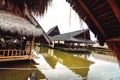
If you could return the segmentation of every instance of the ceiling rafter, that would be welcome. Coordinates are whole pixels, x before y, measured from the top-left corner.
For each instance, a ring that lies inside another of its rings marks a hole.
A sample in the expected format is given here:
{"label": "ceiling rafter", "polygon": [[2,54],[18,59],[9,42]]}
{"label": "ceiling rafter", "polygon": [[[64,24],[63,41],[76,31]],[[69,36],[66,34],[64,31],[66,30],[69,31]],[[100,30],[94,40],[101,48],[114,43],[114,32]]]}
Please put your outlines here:
{"label": "ceiling rafter", "polygon": [[119,22],[120,22],[120,10],[117,5],[115,1],[116,0],[107,0],[112,9],[115,14],[116,17]]}
{"label": "ceiling rafter", "polygon": [[101,26],[97,20],[96,19],[88,8],[83,2],[82,0],[76,0],[78,1],[80,5],[84,10],[87,14],[88,16],[89,14],[89,16],[96,26],[100,31],[104,38],[106,39],[107,37],[105,33],[101,27]]}
{"label": "ceiling rafter", "polygon": [[113,42],[111,41],[115,42],[113,41],[118,42],[120,42],[120,35],[119,37],[111,38],[113,39],[108,39],[107,42]]}

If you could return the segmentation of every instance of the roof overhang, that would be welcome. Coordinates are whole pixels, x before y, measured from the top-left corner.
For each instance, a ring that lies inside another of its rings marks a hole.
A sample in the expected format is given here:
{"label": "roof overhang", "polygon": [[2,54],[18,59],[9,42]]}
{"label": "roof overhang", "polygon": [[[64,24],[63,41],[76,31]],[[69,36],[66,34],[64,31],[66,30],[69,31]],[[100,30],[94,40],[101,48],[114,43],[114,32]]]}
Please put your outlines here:
{"label": "roof overhang", "polygon": [[36,36],[34,37],[41,36],[43,34],[43,30],[42,32],[41,28],[38,28],[32,24],[26,19],[22,17],[16,15],[11,12],[0,10],[0,29],[1,31],[6,33],[9,32],[12,34],[15,34],[16,33],[20,35],[29,36]]}
{"label": "roof overhang", "polygon": [[120,13],[120,8],[119,10],[117,3],[116,5],[116,0],[98,0],[100,1],[96,0],[95,1],[93,0],[67,0],[65,1],[69,2],[71,6],[76,12],[80,17],[81,18],[88,24],[88,26],[95,35],[100,42],[101,45],[103,45],[103,43],[112,38],[119,37],[120,35],[120,27],[119,29],[120,25],[119,19]]}

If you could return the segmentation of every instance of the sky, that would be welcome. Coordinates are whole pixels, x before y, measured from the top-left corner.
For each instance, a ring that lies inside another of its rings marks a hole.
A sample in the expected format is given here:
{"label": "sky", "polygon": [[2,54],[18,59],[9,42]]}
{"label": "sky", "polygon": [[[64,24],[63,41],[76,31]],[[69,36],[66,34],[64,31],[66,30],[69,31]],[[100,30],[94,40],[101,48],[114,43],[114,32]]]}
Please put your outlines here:
{"label": "sky", "polygon": [[[70,6],[66,1],[67,0],[53,0],[52,3],[48,8],[48,9],[44,15],[45,16],[37,17],[37,18],[40,24],[44,30],[46,32],[53,27],[57,25],[58,25],[61,35],[63,33],[64,33],[80,30],[87,29],[88,27],[86,23],[82,21],[76,13]],[[92,40],[96,40],[94,37],[94,35],[91,31],[90,33],[91,37]]]}

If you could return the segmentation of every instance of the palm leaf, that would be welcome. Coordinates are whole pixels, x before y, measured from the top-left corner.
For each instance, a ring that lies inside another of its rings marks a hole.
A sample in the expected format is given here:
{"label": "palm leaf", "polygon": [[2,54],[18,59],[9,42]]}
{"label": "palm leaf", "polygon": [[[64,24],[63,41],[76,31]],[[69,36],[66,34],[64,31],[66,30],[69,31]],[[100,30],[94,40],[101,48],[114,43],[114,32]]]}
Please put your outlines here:
{"label": "palm leaf", "polygon": [[48,6],[52,0],[0,0],[0,9],[8,10],[18,14],[20,15],[24,15],[25,13],[25,5],[26,5],[30,12],[31,13],[32,12],[38,15],[43,15],[46,10],[47,10]]}

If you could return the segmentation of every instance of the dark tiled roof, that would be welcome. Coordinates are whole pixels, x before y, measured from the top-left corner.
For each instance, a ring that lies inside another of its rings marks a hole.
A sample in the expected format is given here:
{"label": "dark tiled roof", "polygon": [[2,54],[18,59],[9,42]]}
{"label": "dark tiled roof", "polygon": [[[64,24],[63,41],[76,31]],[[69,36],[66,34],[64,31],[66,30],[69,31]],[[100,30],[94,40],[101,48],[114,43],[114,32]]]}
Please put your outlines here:
{"label": "dark tiled roof", "polygon": [[50,37],[52,41],[67,41],[80,42],[93,42],[90,40],[85,40],[84,38],[78,39],[74,37],[81,34],[82,34],[87,31],[89,30],[87,29],[83,30],[80,30],[72,32],[62,34],[51,37]]}
{"label": "dark tiled roof", "polygon": [[52,28],[47,32],[48,37],[49,36],[53,36],[61,34],[60,33],[59,28],[58,30],[58,26],[56,26]]}

